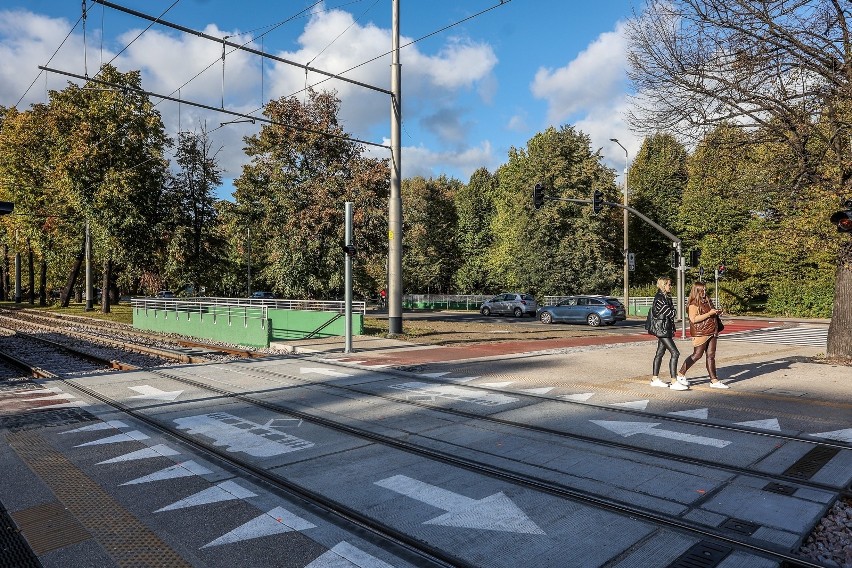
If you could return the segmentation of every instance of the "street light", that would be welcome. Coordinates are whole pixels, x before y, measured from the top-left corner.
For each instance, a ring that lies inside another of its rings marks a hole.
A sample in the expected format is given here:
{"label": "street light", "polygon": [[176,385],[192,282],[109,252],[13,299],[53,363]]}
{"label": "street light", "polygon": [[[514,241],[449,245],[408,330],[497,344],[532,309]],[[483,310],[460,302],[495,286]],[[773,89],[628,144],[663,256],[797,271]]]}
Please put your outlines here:
{"label": "street light", "polygon": [[629,266],[628,257],[629,253],[628,226],[628,211],[626,208],[628,205],[628,161],[629,157],[627,149],[615,138],[611,138],[610,141],[614,142],[625,151],[624,183],[623,202],[625,208],[623,211],[623,235],[624,279],[624,301],[628,316],[630,312],[629,301]]}

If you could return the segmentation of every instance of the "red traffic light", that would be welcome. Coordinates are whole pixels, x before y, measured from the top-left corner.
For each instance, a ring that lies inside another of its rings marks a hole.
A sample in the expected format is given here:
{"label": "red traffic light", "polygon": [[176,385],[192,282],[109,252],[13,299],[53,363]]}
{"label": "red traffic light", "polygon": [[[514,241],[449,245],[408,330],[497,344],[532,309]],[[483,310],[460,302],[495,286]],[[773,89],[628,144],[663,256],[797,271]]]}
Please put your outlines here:
{"label": "red traffic light", "polygon": [[836,226],[838,232],[845,232],[847,233],[852,232],[852,210],[847,210],[843,211],[838,211],[831,215],[830,222]]}

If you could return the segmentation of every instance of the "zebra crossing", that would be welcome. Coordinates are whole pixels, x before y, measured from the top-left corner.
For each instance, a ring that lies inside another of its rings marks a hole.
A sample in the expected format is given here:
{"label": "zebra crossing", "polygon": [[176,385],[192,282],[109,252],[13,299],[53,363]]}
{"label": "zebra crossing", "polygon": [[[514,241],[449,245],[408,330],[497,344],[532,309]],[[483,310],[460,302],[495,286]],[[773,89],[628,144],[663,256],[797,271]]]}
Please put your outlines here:
{"label": "zebra crossing", "polygon": [[825,348],[827,341],[828,327],[820,327],[801,326],[797,327],[790,327],[770,328],[723,335],[724,339],[735,341],[743,341],[760,343]]}

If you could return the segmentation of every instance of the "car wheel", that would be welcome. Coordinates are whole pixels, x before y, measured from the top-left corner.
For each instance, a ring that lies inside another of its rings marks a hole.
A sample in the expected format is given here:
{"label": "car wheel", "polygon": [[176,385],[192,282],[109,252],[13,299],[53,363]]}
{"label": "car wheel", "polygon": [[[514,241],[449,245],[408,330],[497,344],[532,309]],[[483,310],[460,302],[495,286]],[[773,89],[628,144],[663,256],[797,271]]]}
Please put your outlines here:
{"label": "car wheel", "polygon": [[484,316],[490,316],[491,312],[490,308],[486,307],[483,307],[481,310],[481,314]]}
{"label": "car wheel", "polygon": [[515,308],[513,311],[513,314],[514,316],[519,318],[523,316],[523,310],[519,308]]}
{"label": "car wheel", "polygon": [[601,319],[599,315],[595,313],[591,313],[587,318],[587,322],[589,326],[594,327],[598,327],[601,323]]}
{"label": "car wheel", "polygon": [[553,319],[551,314],[547,312],[542,312],[539,317],[541,323],[545,324],[549,324],[553,323]]}

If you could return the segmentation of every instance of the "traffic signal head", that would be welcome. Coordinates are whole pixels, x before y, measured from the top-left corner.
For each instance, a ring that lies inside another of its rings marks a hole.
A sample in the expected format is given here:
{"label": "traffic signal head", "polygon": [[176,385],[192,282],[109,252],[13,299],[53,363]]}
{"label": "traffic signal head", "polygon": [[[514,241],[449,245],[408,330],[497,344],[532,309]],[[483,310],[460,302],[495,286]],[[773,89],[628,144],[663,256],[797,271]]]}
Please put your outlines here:
{"label": "traffic signal head", "polygon": [[677,270],[679,262],[677,250],[672,250],[671,254],[670,267]]}
{"label": "traffic signal head", "polygon": [[699,261],[701,253],[701,250],[697,248],[690,250],[690,266],[695,267],[699,266]]}
{"label": "traffic signal head", "polygon": [[537,184],[534,186],[533,199],[533,204],[535,209],[539,209],[543,205],[544,199],[544,188],[541,184]]}
{"label": "traffic signal head", "polygon": [[356,247],[352,244],[343,244],[342,247],[343,252],[347,255],[354,255],[356,252]]}
{"label": "traffic signal head", "polygon": [[844,205],[847,209],[843,211],[838,211],[831,215],[830,222],[836,226],[838,232],[845,232],[847,233],[852,232],[852,200],[845,200]]}
{"label": "traffic signal head", "polygon": [[593,196],[593,212],[596,214],[600,212],[603,206],[603,192],[599,190],[595,190]]}
{"label": "traffic signal head", "polygon": [[10,202],[0,202],[0,215],[3,215],[12,213],[14,209],[14,203]]}

